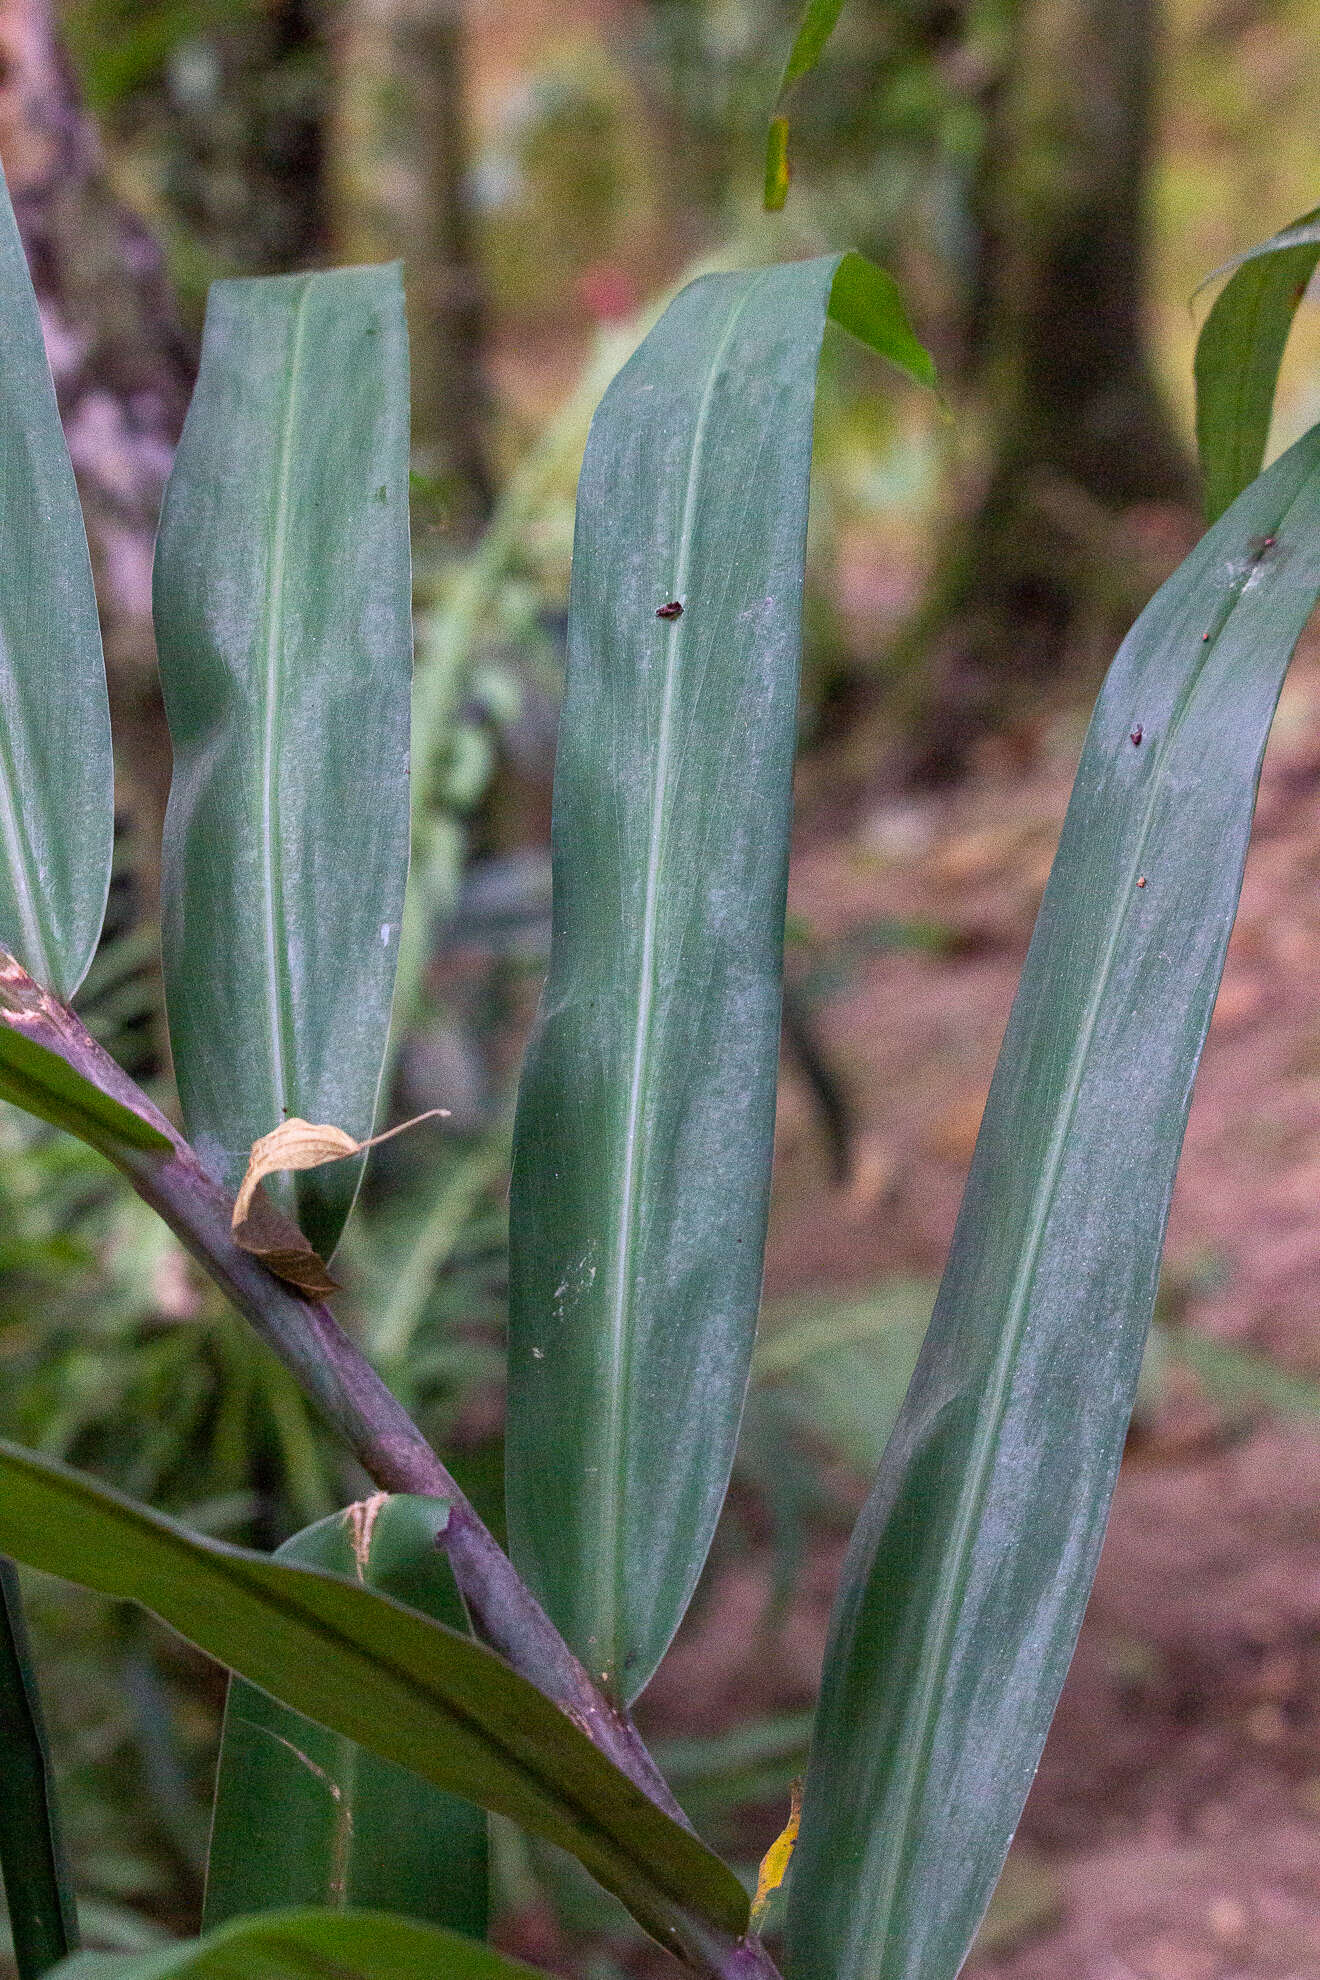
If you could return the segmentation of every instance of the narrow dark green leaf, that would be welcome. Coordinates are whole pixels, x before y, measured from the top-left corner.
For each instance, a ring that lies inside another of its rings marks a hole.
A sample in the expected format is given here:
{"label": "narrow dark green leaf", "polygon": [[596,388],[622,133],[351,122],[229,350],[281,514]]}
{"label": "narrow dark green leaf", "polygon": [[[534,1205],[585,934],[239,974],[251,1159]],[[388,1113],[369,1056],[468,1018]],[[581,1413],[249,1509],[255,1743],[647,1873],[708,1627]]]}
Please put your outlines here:
{"label": "narrow dark green leaf", "polygon": [[[377,1909],[452,1928],[474,1939],[486,1937],[487,1826],[484,1812],[305,1718],[241,1678],[231,1681],[225,1716],[208,1866],[204,1926],[209,1929],[241,1916],[302,1904],[332,1908]],[[468,1625],[439,1539],[448,1521],[445,1501],[381,1494],[298,1533],[276,1555],[356,1579],[459,1631]]]}
{"label": "narrow dark green leaf", "polygon": [[[116,1143],[140,1150],[169,1150],[169,1139],[149,1122],[91,1082],[75,1062],[80,1047],[68,1016],[4,951],[0,949],[0,1097],[102,1149]],[[25,1028],[35,1022],[41,1025],[43,1037],[56,1041],[66,1032],[68,1057],[28,1034]]]}
{"label": "narrow dark green leaf", "polygon": [[89,556],[74,476],[63,436],[32,286],[4,179],[0,173],[0,631],[0,941],[42,985],[67,1001],[87,973],[100,934],[110,876],[113,833],[113,774],[107,693]]}
{"label": "narrow dark green leaf", "polygon": [[42,1707],[30,1656],[17,1574],[9,1560],[0,1557],[0,1865],[19,1980],[37,1980],[78,1944],[76,1911],[61,1842]]}
{"label": "narrow dark green leaf", "polygon": [[377,1912],[328,1913],[291,1911],[233,1922],[195,1941],[143,1954],[81,1953],[57,1968],[50,1980],[540,1980],[536,1970],[446,1931]]}
{"label": "narrow dark green leaf", "polygon": [[1004,1860],[1074,1646],[1100,1546],[1146,1338],[1176,1161],[1236,906],[1262,753],[1288,659],[1320,590],[1320,427],[1250,486],[1146,609],[1121,649],[1100,697],[985,1113],[949,1262],[917,1370],[847,1559],[828,1655],[789,1901],[792,1980],[947,1980],[960,1966]]}
{"label": "narrow dark green leaf", "polygon": [[[290,1114],[340,1127],[359,1140],[371,1134],[385,1046],[408,856],[408,738],[411,652],[407,353],[399,270],[394,266],[217,284],[210,295],[200,375],[164,503],[155,574],[155,611],[163,685],[175,759],[164,846],[163,945],[172,1044],[187,1132],[204,1161],[235,1190],[251,1143]],[[327,1256],[347,1215],[363,1164],[352,1160],[271,1185],[277,1200]]]}
{"label": "narrow dark green leaf", "polygon": [[702,279],[684,289],[610,387],[593,421],[579,488],[565,697],[555,781],[553,938],[549,979],[524,1072],[515,1132],[511,1213],[509,1527],[515,1561],[587,1667],[618,1695],[633,1697],[649,1679],[692,1594],[724,1496],[743,1400],[760,1288],[773,1126],[808,479],[817,360],[831,294],[842,284],[850,315],[897,351],[892,284],[858,257],[830,258]]}
{"label": "narrow dark green leaf", "polygon": [[1195,359],[1197,440],[1204,484],[1204,501],[1208,520],[1215,521],[1260,471],[1267,445],[1278,374],[1292,320],[1320,256],[1320,208],[1269,240],[1244,253],[1216,274],[1234,271],[1209,313],[1198,339]]}
{"label": "narrow dark green leaf", "polygon": [[305,1715],[455,1795],[471,1798],[568,1850],[662,1942],[676,1950],[726,1942],[747,1929],[747,1894],[721,1862],[651,1802],[544,1696],[483,1646],[362,1585],[203,1538],[60,1465],[0,1443],[0,1551],[109,1595],[140,1602],[209,1654]]}

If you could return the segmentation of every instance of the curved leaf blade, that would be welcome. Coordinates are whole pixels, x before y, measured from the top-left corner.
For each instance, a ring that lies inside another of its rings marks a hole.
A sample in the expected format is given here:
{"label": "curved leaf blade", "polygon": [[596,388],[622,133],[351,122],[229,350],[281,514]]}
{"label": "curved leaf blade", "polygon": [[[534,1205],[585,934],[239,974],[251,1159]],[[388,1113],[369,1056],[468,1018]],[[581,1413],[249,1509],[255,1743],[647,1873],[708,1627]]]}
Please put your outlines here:
{"label": "curved leaf blade", "polygon": [[62,1845],[42,1707],[31,1660],[17,1574],[9,1560],[0,1557],[0,1781],[0,1866],[19,1980],[36,1980],[78,1945],[77,1915]]}
{"label": "curved leaf blade", "polygon": [[[487,1826],[484,1812],[307,1719],[241,1678],[229,1687],[216,1788],[203,1923],[208,1930],[231,1919],[295,1905],[379,1910],[446,1927],[470,1938],[485,1939],[487,1916]],[[441,1546],[449,1510],[444,1502],[383,1493],[306,1529],[284,1544],[275,1555],[355,1579],[462,1633],[467,1619]]]}
{"label": "curved leaf blade", "polygon": [[[210,296],[199,380],[164,500],[156,563],[154,604],[164,693],[175,758],[164,845],[162,935],[171,1037],[188,1136],[219,1180],[236,1190],[251,1143],[290,1114],[335,1124],[362,1141],[372,1129],[386,1041],[408,856],[408,742],[411,657],[407,349],[398,265],[215,284]],[[292,1177],[271,1192],[325,1256],[333,1249],[361,1177],[361,1160]]]}
{"label": "curved leaf blade", "polygon": [[796,81],[816,66],[842,13],[844,0],[807,0],[780,82],[776,102],[782,102],[784,96]]}
{"label": "curved leaf blade", "polygon": [[1234,272],[1208,314],[1198,339],[1195,360],[1197,443],[1204,485],[1206,519],[1215,521],[1261,470],[1268,438],[1278,374],[1292,321],[1320,257],[1320,209],[1316,209],[1270,240],[1246,252],[1215,273]]}
{"label": "curved leaf blade", "polygon": [[1097,706],[985,1114],[944,1281],[915,1376],[851,1547],[834,1619],[789,1901],[789,1975],[858,1980],[944,1980],[959,1968],[998,1875],[1067,1670],[1098,1556],[1149,1322],[1176,1160],[1237,901],[1261,758],[1287,662],[1320,590],[1320,427],[1252,484],[1141,615],[1114,663]]}
{"label": "curved leaf blade", "polygon": [[4,950],[0,949],[0,1097],[75,1135],[105,1153],[115,1146],[167,1152],[172,1144],[159,1128],[105,1091],[84,1072],[77,1061],[89,1044],[74,1020]]}
{"label": "curved leaf blade", "polygon": [[51,1974],[51,1980],[328,1980],[438,1980],[542,1980],[536,1970],[444,1930],[373,1911],[339,1914],[294,1911],[238,1920],[191,1942],[144,1954],[81,1953],[64,1962]]}
{"label": "curved leaf blade", "polygon": [[939,387],[934,362],[911,328],[896,280],[888,273],[854,252],[841,256],[830,292],[828,314],[831,321],[906,373],[914,382],[938,393]]}
{"label": "curved leaf blade", "polygon": [[[70,1054],[67,1058],[24,1032],[24,1018],[32,1017],[32,1004],[15,1009],[11,994],[16,966],[0,947],[0,1098],[104,1151],[116,1144],[130,1148],[152,1148],[163,1155],[171,1144],[168,1137],[84,1076]],[[37,989],[25,972],[21,982],[26,992]],[[47,1006],[57,1017],[57,1006]]]}
{"label": "curved leaf blade", "polygon": [[727,1943],[747,1930],[747,1894],[726,1867],[619,1772],[571,1721],[491,1651],[375,1591],[339,1578],[194,1535],[175,1523],[62,1466],[0,1442],[0,1548],[28,1564],[113,1596],[139,1602],[219,1661],[298,1711],[452,1794],[472,1799],[568,1850],[662,1942],[675,1951]]}
{"label": "curved leaf blade", "polygon": [[113,836],[113,775],[108,700],[95,597],[83,519],[43,343],[37,306],[4,178],[0,172],[0,451],[0,802],[0,941],[42,985],[67,1002],[87,973],[100,935],[110,877]]}
{"label": "curved leaf blade", "polygon": [[549,978],[525,1065],[515,1126],[511,1210],[508,1514],[513,1558],[585,1665],[618,1696],[631,1699],[649,1679],[691,1596],[724,1498],[744,1396],[761,1281],[777,1076],[784,912],[815,371],[827,312],[841,284],[849,316],[892,354],[902,348],[891,281],[853,255],[700,279],[679,295],[608,390],[593,422],[579,487],[565,696],[555,780],[553,935]]}

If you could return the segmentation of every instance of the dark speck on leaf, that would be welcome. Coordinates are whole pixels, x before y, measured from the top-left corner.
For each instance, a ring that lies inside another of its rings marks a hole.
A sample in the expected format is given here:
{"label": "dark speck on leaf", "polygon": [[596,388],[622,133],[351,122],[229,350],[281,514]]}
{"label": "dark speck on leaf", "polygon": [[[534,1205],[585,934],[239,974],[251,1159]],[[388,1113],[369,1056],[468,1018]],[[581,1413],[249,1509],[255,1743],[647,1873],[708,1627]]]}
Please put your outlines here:
{"label": "dark speck on leaf", "polygon": [[1143,730],[1142,725],[1138,723],[1134,727],[1130,733],[1130,741],[1133,746],[1139,746],[1143,738]]}
{"label": "dark speck on leaf", "polygon": [[670,601],[657,609],[656,618],[663,620],[675,620],[682,615],[683,607],[679,601]]}

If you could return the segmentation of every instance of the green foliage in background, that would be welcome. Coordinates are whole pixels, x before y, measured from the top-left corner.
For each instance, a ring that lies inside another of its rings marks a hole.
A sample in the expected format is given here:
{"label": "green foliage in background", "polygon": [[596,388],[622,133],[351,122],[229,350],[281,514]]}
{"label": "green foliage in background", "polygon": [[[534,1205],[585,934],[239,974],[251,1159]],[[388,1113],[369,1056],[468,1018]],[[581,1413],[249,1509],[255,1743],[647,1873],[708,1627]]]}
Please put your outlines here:
{"label": "green foliage in background", "polygon": [[[15,1575],[5,1567],[0,1729],[17,1780],[0,1843],[20,1978],[295,1972],[517,1974],[487,1947],[487,1811],[568,1855],[657,1942],[714,1980],[954,1980],[996,1884],[1081,1622],[1145,1348],[1175,1164],[1237,898],[1263,748],[1288,659],[1320,589],[1320,428],[1255,477],[1290,291],[1239,289],[1208,325],[1203,443],[1222,515],[1130,632],[1098,701],[929,1326],[924,1287],[756,1325],[771,1161],[808,482],[819,348],[830,318],[926,387],[934,377],[889,277],[834,254],[693,282],[664,311],[595,411],[579,492],[556,804],[549,977],[518,1100],[510,1271],[509,1558],[391,1390],[324,1305],[289,1288],[288,1256],[336,1243],[358,1181],[352,1165],[272,1193],[266,1247],[246,1248],[229,1215],[247,1144],[297,1113],[364,1135],[374,1123],[396,977],[412,1025],[436,919],[454,910],[465,783],[455,763],[456,711],[546,459],[508,494],[486,541],[425,615],[413,794],[405,785],[410,606],[406,504],[407,364],[394,269],[227,284],[214,296],[198,392],[167,499],[154,609],[176,760],[162,898],[169,1021],[190,1146],[64,1005],[91,961],[112,850],[107,716],[71,478],[40,361],[39,326],[6,206],[0,215],[6,613],[0,647],[18,720],[0,804],[0,1087],[77,1146],[12,1122],[9,1387],[0,1464],[0,1543],[28,1565],[153,1612],[234,1672],[201,1941],[129,1953],[80,1953]],[[844,1566],[818,1711],[724,1749],[667,1756],[689,1793],[753,1791],[810,1744],[802,1827],[777,1928],[753,1929],[743,1881],[690,1827],[628,1713],[693,1597],[725,1498],[745,1409],[744,1461],[769,1483],[793,1421],[878,1473]],[[480,1335],[456,1342],[438,1275],[499,1180],[498,1140],[473,1139],[417,1182],[416,1213],[344,1246],[369,1345],[434,1427],[482,1362]],[[235,1348],[230,1319],[182,1268],[179,1240],[265,1343]],[[175,1847],[199,1869],[186,1785],[173,1798]],[[55,1317],[33,1316],[21,1274],[60,1285]],[[314,1412],[343,1439],[373,1492],[328,1448]],[[145,1718],[171,1688],[148,1656]],[[404,906],[411,810],[420,884]],[[107,1156],[143,1202],[106,1188]]]}

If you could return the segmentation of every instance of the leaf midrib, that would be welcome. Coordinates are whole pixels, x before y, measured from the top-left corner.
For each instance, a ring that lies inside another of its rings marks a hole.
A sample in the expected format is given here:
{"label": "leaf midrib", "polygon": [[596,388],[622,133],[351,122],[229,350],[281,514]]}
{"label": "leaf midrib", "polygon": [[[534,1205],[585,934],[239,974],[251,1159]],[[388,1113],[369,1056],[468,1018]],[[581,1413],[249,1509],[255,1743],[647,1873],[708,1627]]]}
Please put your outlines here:
{"label": "leaf midrib", "polygon": [[[666,628],[668,656],[654,764],[651,819],[643,907],[638,997],[625,1124],[619,1214],[615,1221],[615,1254],[608,1305],[607,1407],[600,1443],[601,1475],[605,1481],[601,1543],[597,1550],[597,1638],[604,1682],[618,1681],[622,1666],[619,1621],[626,1612],[625,1557],[621,1541],[626,1402],[635,1332],[632,1322],[635,1283],[632,1264],[641,1194],[640,1177],[644,1100],[650,1067],[661,878],[667,821],[674,707],[687,629],[682,617]],[[707,424],[724,357],[745,309],[766,278],[762,275],[753,280],[733,306],[710,363],[693,434],[670,596],[683,602],[687,592]]]}
{"label": "leaf midrib", "polygon": [[294,434],[307,306],[314,277],[305,277],[294,310],[284,374],[284,403],[276,465],[276,489],[263,623],[264,645],[260,804],[262,880],[262,939],[266,984],[271,1074],[274,1091],[270,1125],[277,1124],[294,1100],[288,1089],[289,1063],[294,1056],[291,1012],[284,969],[287,936],[280,855],[279,755],[288,550],[292,505]]}
{"label": "leaf midrib", "polygon": [[[886,1826],[893,1843],[880,1859],[884,1875],[871,1910],[872,1919],[890,1918],[902,1868],[911,1846],[911,1816],[934,1739],[936,1713],[932,1709],[949,1666],[958,1601],[967,1581],[972,1546],[989,1483],[1006,1398],[1062,1170],[1063,1155],[1073,1123],[1097,1025],[1161,790],[1165,766],[1218,639],[1254,577],[1249,565],[1238,573],[1195,666],[1172,710],[1151,779],[1146,808],[1111,916],[1102,965],[1086,1008],[1028,1225],[1021,1263],[1009,1301],[987,1409],[973,1444],[953,1529],[954,1537],[938,1581],[933,1633],[933,1654],[922,1659],[925,1675],[918,1694],[918,1710],[904,1719],[916,1736],[899,1741],[900,1802],[896,1818]],[[1308,476],[1302,490],[1292,497],[1275,527],[1276,534],[1314,476]]]}

